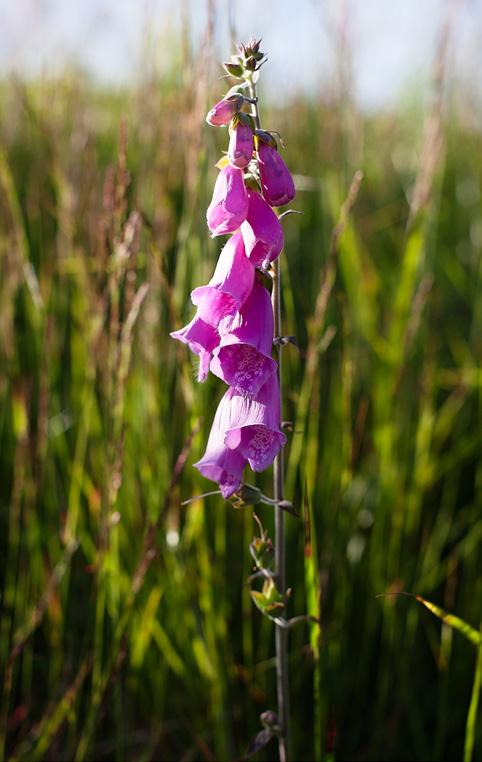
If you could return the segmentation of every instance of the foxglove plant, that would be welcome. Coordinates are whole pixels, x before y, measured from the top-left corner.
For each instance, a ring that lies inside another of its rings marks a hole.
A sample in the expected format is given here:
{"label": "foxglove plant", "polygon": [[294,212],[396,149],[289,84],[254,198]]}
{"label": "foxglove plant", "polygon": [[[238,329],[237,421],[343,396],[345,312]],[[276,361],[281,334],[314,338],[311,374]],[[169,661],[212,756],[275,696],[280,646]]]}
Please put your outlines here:
{"label": "foxglove plant", "polygon": [[[227,154],[218,163],[219,172],[207,214],[207,224],[212,236],[231,235],[221,252],[213,275],[208,284],[194,289],[190,297],[198,310],[188,325],[172,333],[172,337],[186,344],[199,358],[198,381],[204,381],[209,370],[227,384],[228,388],[218,406],[204,455],[195,465],[202,475],[217,483],[223,497],[236,499],[238,503],[259,502],[275,506],[275,570],[265,567],[260,551],[251,552],[265,584],[262,591],[252,591],[253,600],[263,613],[276,622],[278,716],[268,712],[272,720],[267,735],[265,721],[264,739],[278,736],[280,760],[286,760],[288,741],[288,687],[286,631],[291,623],[279,615],[286,601],[284,546],[284,511],[291,505],[284,500],[282,449],[287,439],[281,428],[280,355],[281,349],[279,256],[284,244],[283,231],[275,208],[289,203],[296,195],[293,180],[279,152],[273,133],[261,129],[256,86],[260,68],[265,60],[258,41],[250,40],[224,67],[238,83],[208,113],[206,120],[212,126],[228,126],[229,142]],[[243,484],[243,472],[247,466],[256,472],[264,470],[274,463],[274,498],[266,497],[253,487]],[[277,352],[278,364],[272,355],[274,345]],[[271,282],[271,298],[265,283]],[[263,548],[267,537],[262,529]]]}

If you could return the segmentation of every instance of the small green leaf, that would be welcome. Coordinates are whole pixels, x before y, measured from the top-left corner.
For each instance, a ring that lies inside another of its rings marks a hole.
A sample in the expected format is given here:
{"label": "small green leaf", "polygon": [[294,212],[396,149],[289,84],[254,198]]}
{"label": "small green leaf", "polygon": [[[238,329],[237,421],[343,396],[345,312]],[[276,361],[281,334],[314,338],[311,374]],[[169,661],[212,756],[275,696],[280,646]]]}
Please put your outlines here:
{"label": "small green leaf", "polygon": [[239,64],[229,62],[225,62],[223,65],[227,73],[231,76],[237,78],[242,78],[244,73],[243,67]]}
{"label": "small green leaf", "polygon": [[269,615],[284,609],[284,598],[278,590],[274,581],[271,577],[270,577],[265,580],[261,591],[250,591],[254,603],[263,614]]}

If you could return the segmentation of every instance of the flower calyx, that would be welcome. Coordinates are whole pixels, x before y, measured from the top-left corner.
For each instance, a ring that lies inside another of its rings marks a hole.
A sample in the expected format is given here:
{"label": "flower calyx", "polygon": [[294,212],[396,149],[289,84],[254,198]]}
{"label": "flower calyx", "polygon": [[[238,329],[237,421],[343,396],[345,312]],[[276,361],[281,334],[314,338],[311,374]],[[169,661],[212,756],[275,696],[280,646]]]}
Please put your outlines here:
{"label": "flower calyx", "polygon": [[240,125],[245,126],[250,128],[253,133],[255,132],[255,126],[254,121],[252,116],[242,111],[238,111],[233,117],[229,124],[228,130],[230,134]]}
{"label": "flower calyx", "polygon": [[276,139],[274,137],[271,132],[265,131],[266,130],[257,129],[255,132],[255,145],[257,150],[260,142],[263,143],[276,150],[278,150]]}

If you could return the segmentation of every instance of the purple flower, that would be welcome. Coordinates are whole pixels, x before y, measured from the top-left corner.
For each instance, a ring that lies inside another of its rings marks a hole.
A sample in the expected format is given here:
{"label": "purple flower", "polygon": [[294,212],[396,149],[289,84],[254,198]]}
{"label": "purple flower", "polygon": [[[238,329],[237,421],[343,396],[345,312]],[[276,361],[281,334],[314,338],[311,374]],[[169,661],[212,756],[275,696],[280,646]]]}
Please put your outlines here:
{"label": "purple flower", "polygon": [[228,158],[231,165],[235,167],[243,169],[248,165],[252,158],[254,147],[254,139],[252,129],[250,125],[240,120],[235,120],[236,124],[230,128],[230,138],[228,152]]}
{"label": "purple flower", "polygon": [[280,430],[280,394],[277,374],[272,374],[254,397],[249,397],[238,392],[232,388],[227,391],[225,397],[228,401],[230,409],[230,424],[226,429],[224,443],[230,449],[238,453],[248,460],[249,464],[254,471],[261,471],[267,468],[271,464],[281,448],[286,442],[286,437]]}
{"label": "purple flower", "polygon": [[193,302],[198,308],[198,314],[201,319],[215,328],[219,325],[220,320],[226,316],[237,312],[250,294],[254,281],[255,268],[246,256],[242,236],[239,231],[229,239],[221,252],[215,271],[208,285],[196,288],[192,292],[191,297]]}
{"label": "purple flower", "polygon": [[247,460],[237,452],[229,449],[223,444],[223,432],[219,430],[219,426],[215,416],[213,423],[206,450],[201,460],[194,464],[201,474],[207,478],[218,483],[221,492],[224,498],[228,498],[240,488],[242,475]]}
{"label": "purple flower", "polygon": [[207,220],[208,226],[213,236],[234,232],[239,228],[246,218],[248,209],[248,198],[242,170],[229,165],[221,169],[216,181],[212,199],[207,211]]}
{"label": "purple flower", "polygon": [[284,161],[278,151],[273,147],[259,139],[257,148],[259,169],[262,188],[264,197],[270,206],[281,206],[290,202],[295,197],[295,189],[292,177]]}
{"label": "purple flower", "polygon": [[273,313],[269,293],[260,283],[255,282],[250,295],[234,318],[225,318],[218,328],[222,335],[219,345],[214,349],[210,367],[212,372],[237,390],[253,396],[259,391],[270,375],[276,371],[277,364],[271,356],[273,337]]}
{"label": "purple flower", "polygon": [[284,244],[284,237],[282,228],[277,216],[259,193],[248,189],[248,197],[249,201],[247,217],[241,228],[247,256],[255,267],[266,269],[269,263],[273,261],[279,256]]}
{"label": "purple flower", "polygon": [[170,336],[188,345],[191,351],[199,356],[199,360],[198,381],[202,382],[206,379],[208,372],[213,350],[219,344],[220,338],[216,329],[200,318],[197,312],[189,324],[177,331],[171,332]]}
{"label": "purple flower", "polygon": [[243,465],[247,460],[253,471],[262,471],[270,465],[287,440],[280,428],[280,397],[277,374],[273,373],[254,397],[249,397],[230,387],[218,405],[211,430],[206,451],[200,461],[194,464],[204,476],[218,482],[224,496],[232,495],[239,488]]}
{"label": "purple flower", "polygon": [[214,419],[206,450],[200,461],[194,465],[206,477],[217,482],[224,497],[228,497],[239,489],[244,466],[247,460],[254,471],[262,471],[270,465],[286,441],[286,437],[280,430],[280,398],[277,374],[272,374],[254,398],[240,394],[233,388],[229,388],[219,403]]}
{"label": "purple flower", "polygon": [[212,126],[219,126],[228,124],[236,113],[240,110],[243,104],[243,97],[240,95],[236,95],[223,99],[214,105],[208,113],[205,120]]}

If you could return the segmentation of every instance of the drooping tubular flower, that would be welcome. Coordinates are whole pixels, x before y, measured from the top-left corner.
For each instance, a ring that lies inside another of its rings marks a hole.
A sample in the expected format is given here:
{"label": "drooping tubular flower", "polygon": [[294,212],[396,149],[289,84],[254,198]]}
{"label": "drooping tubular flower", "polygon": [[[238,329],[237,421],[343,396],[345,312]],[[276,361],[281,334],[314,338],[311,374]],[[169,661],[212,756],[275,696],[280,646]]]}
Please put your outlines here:
{"label": "drooping tubular flower", "polygon": [[206,450],[202,458],[194,465],[207,478],[217,481],[224,497],[228,497],[239,489],[244,464],[247,460],[254,471],[262,471],[270,465],[286,441],[286,437],[280,429],[280,398],[278,380],[276,374],[272,374],[254,397],[245,396],[231,386],[220,401],[213,423]]}
{"label": "drooping tubular flower", "polygon": [[257,279],[249,296],[234,318],[225,318],[218,327],[221,337],[219,344],[214,348],[210,367],[210,371],[240,392],[253,396],[257,393],[271,375],[276,372],[277,365],[271,356],[273,337],[273,313],[269,293]]}
{"label": "drooping tubular flower", "polygon": [[238,113],[233,119],[230,124],[229,130],[230,138],[228,152],[228,158],[231,165],[242,169],[247,167],[252,158],[254,147],[254,141],[252,119],[247,115],[243,113]]}
{"label": "drooping tubular flower", "polygon": [[240,226],[245,246],[246,254],[255,267],[266,269],[268,265],[278,257],[284,245],[284,237],[282,228],[278,218],[269,205],[258,192],[248,189],[248,211],[246,221]]}
{"label": "drooping tubular flower", "polygon": [[241,109],[244,100],[242,95],[238,94],[235,94],[216,103],[207,114],[206,119],[207,123],[213,126],[220,126],[228,124],[236,113]]}
{"label": "drooping tubular flower", "polygon": [[208,373],[213,351],[219,343],[220,339],[218,331],[213,327],[200,318],[197,312],[195,316],[185,327],[170,333],[171,337],[180,341],[187,345],[193,353],[199,356],[198,382],[205,381]]}
{"label": "drooping tubular flower", "polygon": [[292,177],[283,159],[277,150],[276,145],[273,139],[267,142],[258,136],[257,145],[258,163],[262,188],[264,197],[268,204],[275,207],[284,205],[290,202],[295,197],[295,189]]}
{"label": "drooping tubular flower", "polygon": [[271,464],[281,448],[286,442],[286,436],[280,429],[280,395],[278,378],[276,374],[272,374],[256,395],[252,398],[242,394],[231,388],[227,392],[232,410],[231,419],[231,424],[226,431],[225,442],[228,448],[237,452],[247,459],[251,468],[255,471],[261,471],[267,468]]}
{"label": "drooping tubular flower", "polygon": [[208,284],[197,288],[192,291],[191,297],[193,304],[198,307],[198,316],[215,329],[226,315],[234,315],[244,303],[250,294],[254,282],[255,268],[246,256],[242,235],[238,230],[227,242],[222,250],[214,273]]}
{"label": "drooping tubular flower", "polygon": [[215,418],[208,441],[206,450],[201,460],[194,464],[203,476],[218,483],[222,495],[226,499],[238,491],[241,485],[242,474],[247,461],[241,454],[226,447],[223,441],[223,433],[219,428]]}
{"label": "drooping tubular flower", "polygon": [[248,198],[244,180],[243,170],[233,166],[228,165],[221,169],[216,181],[211,202],[206,213],[208,226],[213,236],[231,233],[237,230],[246,218],[248,209]]}

